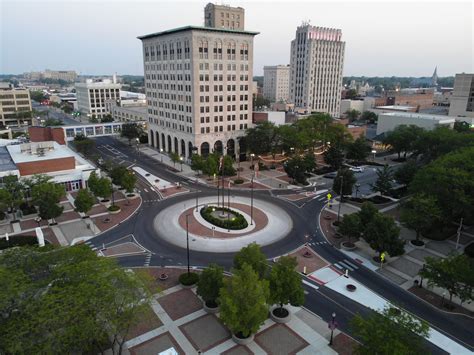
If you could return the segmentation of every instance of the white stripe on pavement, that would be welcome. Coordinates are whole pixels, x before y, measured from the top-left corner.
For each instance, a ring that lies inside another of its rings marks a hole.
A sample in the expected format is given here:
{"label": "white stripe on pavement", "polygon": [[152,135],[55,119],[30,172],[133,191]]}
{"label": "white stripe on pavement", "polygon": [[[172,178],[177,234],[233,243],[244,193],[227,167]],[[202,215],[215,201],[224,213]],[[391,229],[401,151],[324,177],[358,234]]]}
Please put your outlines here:
{"label": "white stripe on pavement", "polygon": [[349,271],[354,271],[354,269],[350,266],[346,264],[342,261],[338,261],[340,262],[338,263],[347,269],[351,270]]}
{"label": "white stripe on pavement", "polygon": [[358,269],[358,266],[355,265],[346,259],[344,259],[344,262],[352,267],[352,268],[357,269]]}
{"label": "white stripe on pavement", "polygon": [[305,280],[302,280],[303,284],[304,284],[312,288],[317,290],[318,288],[319,290],[319,287]]}

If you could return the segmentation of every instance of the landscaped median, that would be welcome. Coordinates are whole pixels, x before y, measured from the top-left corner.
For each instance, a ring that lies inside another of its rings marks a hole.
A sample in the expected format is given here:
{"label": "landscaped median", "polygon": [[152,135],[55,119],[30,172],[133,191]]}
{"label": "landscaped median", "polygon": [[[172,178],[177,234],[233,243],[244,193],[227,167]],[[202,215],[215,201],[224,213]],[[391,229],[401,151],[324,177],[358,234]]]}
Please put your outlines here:
{"label": "landscaped median", "polygon": [[208,222],[218,227],[234,230],[239,230],[247,228],[248,223],[243,215],[235,210],[223,207],[207,206],[200,209],[200,215]]}

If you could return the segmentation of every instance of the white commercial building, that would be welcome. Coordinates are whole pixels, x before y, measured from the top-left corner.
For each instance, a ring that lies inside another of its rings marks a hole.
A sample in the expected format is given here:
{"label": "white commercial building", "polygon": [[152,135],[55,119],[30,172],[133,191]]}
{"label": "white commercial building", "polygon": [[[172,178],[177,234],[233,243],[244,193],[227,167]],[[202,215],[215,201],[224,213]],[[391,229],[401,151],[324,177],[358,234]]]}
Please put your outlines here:
{"label": "white commercial building", "polygon": [[144,62],[146,94],[148,102],[149,144],[169,152],[175,152],[188,159],[195,150],[202,155],[217,152],[233,156],[246,149],[239,149],[238,138],[245,135],[245,131],[252,123],[253,38],[259,33],[240,30],[231,30],[224,28],[188,26],[138,37],[142,40]]}
{"label": "white commercial building", "polygon": [[[474,118],[474,74],[466,74],[456,74],[455,78],[454,87],[453,93],[450,99],[450,104],[449,115],[461,117]],[[470,122],[474,121],[471,119],[467,119],[464,121]]]}
{"label": "white commercial building", "polygon": [[334,117],[340,117],[340,106],[343,71],[345,44],[341,39],[342,35],[341,29],[335,29],[312,26],[304,22],[296,31],[296,37],[291,43],[290,99],[295,105],[296,110],[308,113],[315,111],[328,113]]}
{"label": "white commercial building", "polygon": [[99,80],[87,79],[85,83],[75,83],[78,110],[83,113],[89,116],[93,116],[100,118],[110,113],[110,106],[106,104],[111,100],[115,100],[118,104],[120,101],[120,94],[121,84],[118,83],[114,74],[113,80],[107,79]]}
{"label": "white commercial building", "polygon": [[431,130],[439,126],[447,126],[452,128],[456,118],[447,116],[427,114],[403,112],[390,112],[388,113],[382,113],[378,115],[377,129],[376,134],[378,135],[392,130],[398,126],[403,125],[414,125],[423,128],[427,130]]}
{"label": "white commercial building", "polygon": [[343,99],[345,100],[341,100],[340,111],[341,115],[343,115],[348,111],[355,110],[360,112],[361,114],[364,110],[364,101],[362,100],[357,100]]}
{"label": "white commercial building", "polygon": [[290,67],[289,65],[278,65],[274,66],[264,66],[263,96],[273,102],[283,102],[285,103],[289,101],[289,89]]}

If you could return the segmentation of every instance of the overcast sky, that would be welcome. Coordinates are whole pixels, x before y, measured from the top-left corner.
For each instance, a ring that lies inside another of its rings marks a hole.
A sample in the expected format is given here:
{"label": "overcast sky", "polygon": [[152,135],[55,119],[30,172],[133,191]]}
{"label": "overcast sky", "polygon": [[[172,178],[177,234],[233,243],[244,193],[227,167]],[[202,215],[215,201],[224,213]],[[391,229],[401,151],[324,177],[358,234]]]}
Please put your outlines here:
{"label": "overcast sky", "polygon": [[[243,1],[227,0],[223,3],[246,8],[246,29],[261,32],[255,39],[254,75],[262,75],[264,65],[289,64],[290,42],[294,36],[296,28],[304,20],[310,20],[312,25],[342,29],[343,39],[346,43],[344,75],[384,76],[430,76],[437,64],[439,76],[449,76],[459,72],[473,72],[473,6],[471,1],[461,2],[416,2],[302,1]],[[19,73],[49,69],[71,69],[83,74],[143,74],[141,43],[136,36],[187,25],[203,25],[203,9],[208,1],[190,1],[130,0],[126,1],[102,0],[64,0],[60,1],[24,0],[0,0],[0,74]]]}

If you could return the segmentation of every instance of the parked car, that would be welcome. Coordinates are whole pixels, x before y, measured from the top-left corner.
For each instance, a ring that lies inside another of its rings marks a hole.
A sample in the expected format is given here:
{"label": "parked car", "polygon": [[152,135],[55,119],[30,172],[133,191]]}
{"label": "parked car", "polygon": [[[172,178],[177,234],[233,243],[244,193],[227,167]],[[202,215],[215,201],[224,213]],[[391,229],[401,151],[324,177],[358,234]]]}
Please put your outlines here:
{"label": "parked car", "polygon": [[324,178],[333,179],[337,176],[337,172],[333,172],[323,175]]}
{"label": "parked car", "polygon": [[363,167],[350,167],[350,170],[354,172],[358,172],[360,173],[364,171]]}

